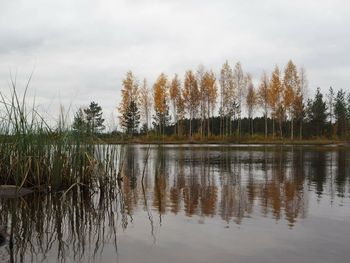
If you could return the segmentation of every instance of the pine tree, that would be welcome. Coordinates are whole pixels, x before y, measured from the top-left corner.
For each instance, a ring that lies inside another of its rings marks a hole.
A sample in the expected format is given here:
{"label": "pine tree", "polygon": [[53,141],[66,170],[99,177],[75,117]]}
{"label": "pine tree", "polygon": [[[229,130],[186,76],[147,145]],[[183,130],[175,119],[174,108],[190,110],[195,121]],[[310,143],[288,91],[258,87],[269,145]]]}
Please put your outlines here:
{"label": "pine tree", "polygon": [[131,101],[123,117],[125,121],[124,122],[123,126],[127,133],[128,134],[133,136],[137,133],[140,122],[140,113],[136,103],[133,101]]}
{"label": "pine tree", "polygon": [[104,123],[104,119],[102,117],[103,111],[102,113],[102,108],[98,104],[93,101],[93,102],[90,103],[89,107],[83,110],[85,115],[87,125],[87,129],[89,133],[96,134],[94,133],[99,133],[104,130],[105,127],[103,123]]}
{"label": "pine tree", "polygon": [[323,99],[323,96],[321,92],[320,93],[320,88],[317,88],[317,89],[314,100],[309,104],[310,110],[309,108],[310,122],[311,126],[314,127],[317,136],[321,136],[324,129],[327,118],[327,108],[326,103]]}
{"label": "pine tree", "polygon": [[83,133],[87,131],[87,125],[83,109],[81,107],[76,113],[74,117],[73,125],[72,126],[73,130],[77,132]]}
{"label": "pine tree", "polygon": [[345,136],[346,135],[348,118],[347,113],[346,96],[344,91],[343,90],[339,90],[335,99],[334,110],[334,114],[336,122],[337,131],[337,135],[341,138]]}

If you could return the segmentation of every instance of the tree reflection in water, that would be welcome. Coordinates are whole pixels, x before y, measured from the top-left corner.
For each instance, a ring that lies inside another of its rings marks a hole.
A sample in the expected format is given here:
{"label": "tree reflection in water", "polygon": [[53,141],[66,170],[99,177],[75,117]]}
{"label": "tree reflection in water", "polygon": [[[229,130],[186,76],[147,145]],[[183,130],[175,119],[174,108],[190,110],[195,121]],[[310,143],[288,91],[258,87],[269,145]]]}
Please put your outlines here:
{"label": "tree reflection in water", "polygon": [[203,223],[215,217],[219,217],[227,224],[242,224],[246,218],[261,216],[284,222],[291,228],[301,219],[307,217],[309,195],[314,193],[319,200],[326,194],[333,198],[344,198],[349,196],[349,151],[341,148],[324,148],[268,146],[264,147],[178,146],[127,146],[125,153],[125,163],[121,170],[122,182],[115,179],[116,171],[112,172],[108,182],[101,183],[94,189],[75,188],[66,194],[60,193],[51,194],[37,193],[14,199],[0,199],[1,214],[0,225],[2,234],[7,240],[1,248],[1,253],[7,252],[11,262],[54,260],[61,263],[67,260],[84,262],[95,261],[107,248],[118,255],[118,235],[127,230],[136,215],[149,221],[150,233],[155,243],[158,229],[166,217],[182,214],[187,217],[198,217],[198,222]]}

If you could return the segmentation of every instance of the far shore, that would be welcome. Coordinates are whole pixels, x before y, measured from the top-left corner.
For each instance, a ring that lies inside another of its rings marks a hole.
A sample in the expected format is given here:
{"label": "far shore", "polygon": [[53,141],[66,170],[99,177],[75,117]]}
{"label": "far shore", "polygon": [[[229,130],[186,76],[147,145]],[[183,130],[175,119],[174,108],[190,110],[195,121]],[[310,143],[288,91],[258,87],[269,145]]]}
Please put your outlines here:
{"label": "far shore", "polygon": [[299,140],[280,140],[272,139],[256,140],[246,139],[236,140],[234,139],[230,140],[226,139],[220,140],[193,140],[187,139],[175,140],[167,138],[162,139],[140,138],[127,138],[123,139],[117,138],[104,138],[103,142],[107,144],[166,144],[179,145],[183,144],[204,145],[208,144],[217,145],[273,145],[319,145],[324,146],[328,145],[343,146],[350,146],[350,141],[342,140],[319,139]]}

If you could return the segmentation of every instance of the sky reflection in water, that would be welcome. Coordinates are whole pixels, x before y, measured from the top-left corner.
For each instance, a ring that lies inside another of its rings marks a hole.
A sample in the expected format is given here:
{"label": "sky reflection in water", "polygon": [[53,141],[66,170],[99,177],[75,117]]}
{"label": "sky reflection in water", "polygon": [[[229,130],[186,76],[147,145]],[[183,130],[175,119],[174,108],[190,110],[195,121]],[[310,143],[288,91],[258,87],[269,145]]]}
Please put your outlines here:
{"label": "sky reflection in water", "polygon": [[346,148],[330,147],[291,147],[273,146],[233,147],[211,146],[151,146],[146,166],[147,145],[127,146],[124,167],[122,171],[124,181],[88,191],[72,191],[63,198],[61,194],[51,195],[35,194],[16,199],[1,199],[0,231],[7,241],[0,246],[0,261],[27,262],[191,262],[292,262],[347,262],[350,255],[348,247],[350,239],[350,170],[350,150]]}

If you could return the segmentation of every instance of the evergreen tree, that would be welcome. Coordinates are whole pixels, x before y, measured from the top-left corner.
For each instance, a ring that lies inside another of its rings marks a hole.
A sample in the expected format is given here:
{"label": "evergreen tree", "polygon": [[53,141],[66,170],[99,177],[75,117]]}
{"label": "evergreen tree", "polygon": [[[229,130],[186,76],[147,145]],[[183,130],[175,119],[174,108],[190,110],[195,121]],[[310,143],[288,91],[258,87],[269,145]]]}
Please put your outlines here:
{"label": "evergreen tree", "polygon": [[349,123],[350,121],[350,92],[347,96],[347,116]]}
{"label": "evergreen tree", "polygon": [[337,131],[337,135],[340,137],[344,137],[346,135],[348,118],[347,113],[347,109],[345,93],[343,90],[339,90],[335,99],[334,110],[334,115],[336,122]]}
{"label": "evergreen tree", "polygon": [[72,127],[74,131],[81,132],[86,132],[87,126],[87,125],[83,109],[81,107],[76,113],[74,117],[74,119]]}
{"label": "evergreen tree", "polygon": [[308,103],[309,109],[308,108],[309,112],[310,123],[313,128],[314,126],[314,131],[316,131],[315,135],[319,136],[322,135],[322,131],[324,130],[326,121],[327,121],[327,108],[326,103],[323,99],[323,96],[321,92],[320,93],[320,88],[317,88],[317,89],[314,100],[313,99],[312,103]]}
{"label": "evergreen tree", "polygon": [[104,123],[104,119],[102,118],[102,114],[103,114],[101,106],[99,106],[95,101],[91,102],[88,108],[84,109],[85,118],[86,118],[87,127],[87,131],[94,134],[96,133],[100,133],[105,127],[103,123]]}
{"label": "evergreen tree", "polygon": [[133,136],[137,133],[140,122],[140,113],[136,103],[133,101],[131,101],[125,112],[123,116],[124,122],[123,121],[123,126],[127,133],[128,134]]}

